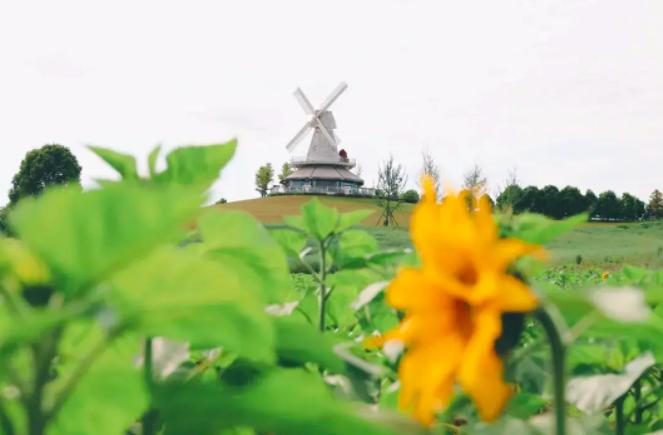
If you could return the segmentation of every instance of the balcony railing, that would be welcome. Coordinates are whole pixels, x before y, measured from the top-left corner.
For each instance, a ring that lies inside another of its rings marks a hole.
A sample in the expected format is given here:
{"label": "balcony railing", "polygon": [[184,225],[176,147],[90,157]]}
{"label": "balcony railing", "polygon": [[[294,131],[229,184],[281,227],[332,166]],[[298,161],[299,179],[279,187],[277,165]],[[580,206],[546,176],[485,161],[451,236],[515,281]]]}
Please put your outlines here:
{"label": "balcony railing", "polygon": [[375,189],[362,187],[348,186],[339,187],[337,186],[293,186],[287,187],[280,185],[275,185],[270,190],[270,194],[274,195],[291,194],[308,194],[331,195],[358,196],[367,197],[371,197],[375,196]]}
{"label": "balcony railing", "polygon": [[356,159],[352,158],[346,159],[341,159],[340,157],[336,160],[310,160],[303,156],[296,156],[291,158],[290,163],[295,166],[306,164],[313,165],[311,164],[326,165],[342,165],[349,168],[352,168],[356,166]]}

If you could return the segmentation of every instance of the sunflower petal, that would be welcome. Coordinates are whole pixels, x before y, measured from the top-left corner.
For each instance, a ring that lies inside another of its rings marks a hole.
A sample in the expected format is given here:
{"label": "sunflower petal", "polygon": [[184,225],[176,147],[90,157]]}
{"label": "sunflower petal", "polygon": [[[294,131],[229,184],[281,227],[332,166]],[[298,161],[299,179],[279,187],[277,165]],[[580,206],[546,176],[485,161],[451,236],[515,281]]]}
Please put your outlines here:
{"label": "sunflower petal", "polygon": [[505,405],[510,395],[510,390],[503,380],[503,364],[494,350],[494,344],[501,331],[500,311],[493,309],[484,309],[475,316],[475,329],[473,335],[468,343],[459,368],[458,379],[465,392],[472,398],[477,407],[479,414],[483,420],[490,421],[498,417]]}
{"label": "sunflower petal", "polygon": [[510,275],[504,275],[500,281],[499,296],[500,309],[505,312],[526,312],[534,310],[538,304],[538,300],[536,296],[526,284],[520,280]]}

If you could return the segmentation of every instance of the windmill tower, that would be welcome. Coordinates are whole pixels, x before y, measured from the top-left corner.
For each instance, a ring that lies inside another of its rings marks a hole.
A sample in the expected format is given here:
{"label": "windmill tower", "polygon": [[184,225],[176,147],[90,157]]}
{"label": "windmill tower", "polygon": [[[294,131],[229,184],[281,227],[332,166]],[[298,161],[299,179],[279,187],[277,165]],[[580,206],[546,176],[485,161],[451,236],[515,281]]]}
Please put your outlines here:
{"label": "windmill tower", "polygon": [[294,172],[283,181],[283,187],[277,188],[276,192],[291,193],[315,193],[349,195],[372,195],[372,189],[364,189],[360,187],[365,183],[360,177],[350,171],[355,166],[355,162],[347,157],[345,150],[338,150],[339,139],[335,132],[336,124],[332,113],[329,109],[333,102],[347,89],[347,83],[341,83],[322,104],[319,109],[315,109],[299,87],[294,93],[295,97],[307,115],[312,116],[287,145],[287,150],[291,151],[312,131],[311,141],[305,158],[292,158],[291,165],[295,168]]}

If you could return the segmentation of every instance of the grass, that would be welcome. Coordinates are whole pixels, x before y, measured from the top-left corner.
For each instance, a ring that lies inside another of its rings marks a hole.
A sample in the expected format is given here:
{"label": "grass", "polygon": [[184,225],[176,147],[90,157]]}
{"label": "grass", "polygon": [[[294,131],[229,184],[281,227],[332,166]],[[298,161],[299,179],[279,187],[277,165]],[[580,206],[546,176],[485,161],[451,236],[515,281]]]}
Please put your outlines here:
{"label": "grass", "polygon": [[[547,246],[551,254],[551,265],[575,264],[577,259],[581,259],[580,268],[598,267],[613,270],[627,264],[652,268],[663,268],[663,221],[631,223],[589,223],[573,230]],[[411,247],[407,226],[413,208],[413,204],[402,204],[395,217],[401,226],[394,228],[386,228],[376,225],[380,211],[373,200],[360,198],[326,197],[321,195],[320,199],[325,205],[335,207],[344,212],[365,208],[374,209],[375,213],[363,222],[363,228],[372,234],[379,242],[381,247],[386,249],[393,248]],[[280,196],[234,202],[215,206],[221,209],[237,209],[247,211],[266,224],[281,224],[283,215],[297,215],[302,204],[310,200],[312,196],[294,195],[292,196]]]}

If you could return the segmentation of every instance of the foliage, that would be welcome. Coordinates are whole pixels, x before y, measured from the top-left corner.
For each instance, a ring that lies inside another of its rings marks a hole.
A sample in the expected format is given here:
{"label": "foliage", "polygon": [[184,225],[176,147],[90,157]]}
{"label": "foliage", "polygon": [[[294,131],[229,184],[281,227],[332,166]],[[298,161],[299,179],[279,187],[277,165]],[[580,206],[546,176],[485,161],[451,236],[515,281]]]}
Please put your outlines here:
{"label": "foliage", "polygon": [[[92,150],[119,173],[121,181],[102,181],[100,188],[84,192],[74,185],[22,200],[9,212],[9,223],[17,238],[0,238],[0,434],[249,434],[529,434],[649,434],[663,429],[663,404],[659,401],[663,387],[663,271],[616,266],[608,271],[587,264],[548,268],[531,259],[507,260],[522,243],[567,245],[555,239],[587,220],[587,214],[556,220],[530,213],[496,215],[498,234],[484,204],[476,216],[479,236],[495,241],[494,259],[482,263],[484,268],[498,268],[504,281],[536,293],[539,308],[534,312],[494,317],[498,338],[484,341],[485,349],[495,348],[512,393],[497,421],[485,423],[469,397],[451,385],[443,385],[450,401],[443,409],[434,400],[430,427],[423,427],[397,409],[407,374],[434,396],[440,392],[421,371],[403,369],[413,349],[394,341],[377,350],[364,345],[403,322],[414,327],[419,337],[440,338],[440,330],[422,327],[393,306],[395,275],[422,268],[422,243],[415,254],[405,246],[406,230],[380,228],[369,233],[358,224],[369,216],[369,211],[341,212],[313,200],[302,206],[300,215],[286,218],[284,226],[267,229],[248,214],[216,207],[204,208],[209,188],[233,155],[236,143],[177,148],[166,155],[166,169],[156,170],[157,147],[148,158],[149,175],[140,177],[133,157],[98,147]],[[472,290],[486,291],[486,287],[474,287],[464,261],[471,256],[489,259],[488,245],[454,238],[469,227],[462,225],[439,225],[435,213],[429,213],[430,223],[411,229],[425,246],[449,242],[440,249],[427,250],[425,262],[436,261],[431,288],[399,282],[401,303],[416,303],[418,316],[430,326],[445,320],[435,298],[460,279]],[[654,222],[609,226],[613,236],[641,232],[644,239],[660,229]],[[445,345],[423,361],[434,372],[458,356]],[[477,310],[506,311],[503,306],[482,307],[479,293],[467,294]],[[481,374],[495,361],[475,357],[472,369]],[[474,313],[461,303],[449,308],[474,323]],[[290,275],[288,265],[298,263],[307,273]],[[606,256],[617,249],[608,244],[599,248]],[[567,198],[579,197],[571,188]]]}
{"label": "foliage", "polygon": [[395,218],[394,213],[401,204],[401,195],[407,182],[407,176],[403,166],[394,162],[394,159],[391,155],[378,169],[378,181],[376,191],[377,202],[378,206],[381,210],[379,221],[384,227],[399,225]]}
{"label": "foliage", "polygon": [[292,174],[294,172],[291,166],[288,162],[284,162],[278,175],[278,179],[281,184],[283,184],[286,178]]}
{"label": "foliage", "polygon": [[649,202],[647,206],[647,211],[650,217],[654,218],[659,219],[663,218],[663,193],[657,189],[651,194]]}
{"label": "foliage", "polygon": [[401,198],[404,202],[416,204],[418,202],[419,202],[420,197],[419,193],[415,190],[411,189],[406,191],[401,194]]}
{"label": "foliage", "polygon": [[261,197],[265,197],[268,193],[270,184],[273,182],[274,175],[274,171],[270,162],[258,168],[255,177],[256,192],[257,191],[260,193]]}
{"label": "foliage", "polygon": [[55,185],[65,185],[71,183],[79,184],[81,169],[76,158],[69,149],[61,145],[51,144],[28,152],[21,163],[19,170],[12,179],[12,186],[9,193],[10,205],[14,205],[22,198],[41,194],[47,187]]}

